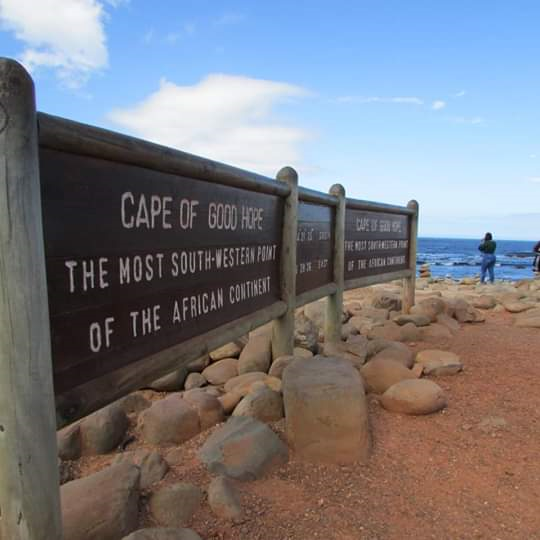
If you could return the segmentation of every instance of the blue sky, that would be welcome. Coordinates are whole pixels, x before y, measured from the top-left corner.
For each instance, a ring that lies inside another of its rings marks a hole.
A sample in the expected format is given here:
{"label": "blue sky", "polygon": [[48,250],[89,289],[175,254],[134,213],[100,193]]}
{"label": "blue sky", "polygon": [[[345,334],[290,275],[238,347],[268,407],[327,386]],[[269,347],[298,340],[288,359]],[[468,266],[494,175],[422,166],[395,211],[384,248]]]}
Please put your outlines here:
{"label": "blue sky", "polygon": [[39,110],[131,134],[272,176],[285,164],[298,169],[302,185],[325,191],[335,182],[343,183],[352,197],[402,204],[415,197],[421,204],[420,235],[478,237],[490,229],[498,239],[540,239],[540,1],[518,1],[311,1],[125,0],[0,0],[0,54],[21,60],[35,78]]}

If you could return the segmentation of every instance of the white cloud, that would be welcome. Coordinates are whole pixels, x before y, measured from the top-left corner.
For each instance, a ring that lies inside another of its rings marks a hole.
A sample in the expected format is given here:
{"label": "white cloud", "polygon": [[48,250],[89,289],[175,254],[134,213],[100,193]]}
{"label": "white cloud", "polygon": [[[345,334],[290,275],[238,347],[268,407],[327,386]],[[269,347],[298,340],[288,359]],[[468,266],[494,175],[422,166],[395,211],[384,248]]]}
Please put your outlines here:
{"label": "white cloud", "polygon": [[338,102],[347,103],[389,103],[404,104],[423,105],[424,101],[417,97],[391,97],[369,96],[344,96],[336,98]]}
{"label": "white cloud", "polygon": [[452,95],[452,97],[457,98],[458,98],[462,97],[466,95],[466,91],[464,90],[462,90]]}
{"label": "white cloud", "polygon": [[[103,21],[106,15],[103,2],[98,0],[22,0],[0,0],[0,23],[3,29],[13,32],[16,38],[24,43],[25,47],[20,56],[21,61],[31,72],[40,67],[52,68],[61,80],[70,87],[77,87],[83,84],[93,72],[108,67],[108,55]],[[110,6],[117,6],[121,1],[107,0]]]}
{"label": "white cloud", "polygon": [[540,176],[536,177],[529,177],[529,179],[528,180],[535,183],[540,183]]}
{"label": "white cloud", "polygon": [[440,110],[446,107],[446,102],[442,100],[435,100],[434,102],[433,100],[432,107],[430,107],[434,110]]}
{"label": "white cloud", "polygon": [[535,154],[531,154],[528,156],[532,159],[536,159],[537,157],[537,155]]}
{"label": "white cloud", "polygon": [[109,115],[110,120],[137,136],[169,146],[272,176],[284,165],[298,166],[300,160],[299,145],[311,135],[302,129],[276,121],[273,109],[275,105],[285,100],[307,96],[308,92],[300,87],[284,83],[220,74],[212,74],[193,86],[180,86],[162,79],[158,90],[134,106],[113,110]]}

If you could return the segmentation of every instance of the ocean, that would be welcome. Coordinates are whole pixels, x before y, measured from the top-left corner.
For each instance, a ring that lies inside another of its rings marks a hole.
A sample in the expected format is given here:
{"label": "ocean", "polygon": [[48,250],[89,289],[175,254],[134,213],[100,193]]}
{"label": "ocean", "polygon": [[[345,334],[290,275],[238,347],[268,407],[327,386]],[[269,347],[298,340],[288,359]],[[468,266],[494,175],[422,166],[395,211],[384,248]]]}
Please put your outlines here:
{"label": "ocean", "polygon": [[[417,259],[417,267],[428,262],[433,277],[450,277],[456,279],[464,277],[474,276],[480,273],[481,253],[477,250],[481,240],[434,238],[418,238]],[[495,239],[497,243],[496,257],[495,278],[513,281],[533,277],[532,266],[534,256],[532,251],[535,241],[512,241]]]}

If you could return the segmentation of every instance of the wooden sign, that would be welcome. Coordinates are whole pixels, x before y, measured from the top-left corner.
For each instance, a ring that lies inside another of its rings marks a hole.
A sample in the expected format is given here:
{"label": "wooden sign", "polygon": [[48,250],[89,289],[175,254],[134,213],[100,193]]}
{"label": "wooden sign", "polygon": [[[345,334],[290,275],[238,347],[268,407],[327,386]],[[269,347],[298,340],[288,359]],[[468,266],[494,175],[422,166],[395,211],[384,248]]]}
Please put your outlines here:
{"label": "wooden sign", "polygon": [[157,352],[265,307],[279,300],[279,261],[283,204],[280,197],[173,175],[131,165],[41,148],[40,165],[44,233],[54,372],[55,393],[59,394]]}
{"label": "wooden sign", "polygon": [[409,268],[409,238],[410,230],[409,217],[405,215],[373,211],[366,211],[347,208],[345,220],[345,280],[388,273]]}
{"label": "wooden sign", "polygon": [[296,291],[297,295],[309,290],[315,289],[333,281],[333,268],[334,216],[335,211],[333,207],[299,201],[298,208],[297,253],[297,264]]}

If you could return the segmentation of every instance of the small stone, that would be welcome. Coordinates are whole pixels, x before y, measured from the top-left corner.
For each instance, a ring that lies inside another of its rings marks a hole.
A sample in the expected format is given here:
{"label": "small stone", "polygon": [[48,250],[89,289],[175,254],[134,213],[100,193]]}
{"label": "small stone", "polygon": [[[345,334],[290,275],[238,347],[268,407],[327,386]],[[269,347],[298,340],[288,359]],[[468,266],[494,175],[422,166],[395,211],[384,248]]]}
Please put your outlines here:
{"label": "small stone", "polygon": [[115,402],[83,419],[80,423],[80,434],[82,454],[87,455],[105,454],[117,447],[124,437],[128,427],[129,423],[127,416],[123,410]]}
{"label": "small stone", "polygon": [[238,492],[232,484],[230,480],[223,476],[218,476],[211,481],[208,490],[208,501],[211,508],[215,515],[221,518],[236,521],[241,521],[243,517],[243,511],[240,502]]}
{"label": "small stone", "polygon": [[199,508],[202,502],[203,494],[199,488],[191,484],[185,483],[176,483],[164,487],[155,492],[150,496],[149,503],[149,508],[152,515],[159,524],[170,527],[184,527],[190,524],[195,513]]}
{"label": "small stone", "polygon": [[188,374],[184,384],[184,390],[188,390],[201,387],[207,384],[207,380],[202,374],[195,372]]}

